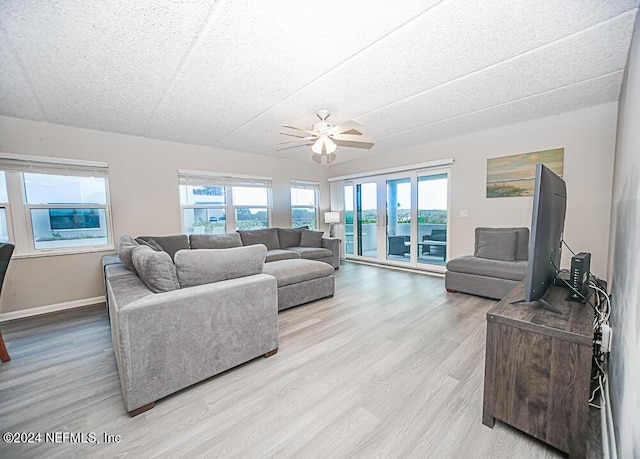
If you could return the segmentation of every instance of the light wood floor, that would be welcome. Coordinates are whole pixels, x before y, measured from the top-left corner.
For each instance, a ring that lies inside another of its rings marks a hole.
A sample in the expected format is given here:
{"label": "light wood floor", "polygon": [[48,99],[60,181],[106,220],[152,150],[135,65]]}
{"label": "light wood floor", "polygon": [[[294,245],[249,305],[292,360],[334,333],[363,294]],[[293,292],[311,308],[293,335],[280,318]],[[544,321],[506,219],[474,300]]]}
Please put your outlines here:
{"label": "light wood floor", "polygon": [[[12,361],[0,365],[0,432],[42,432],[41,444],[11,445],[0,442],[0,457],[225,457],[331,457],[542,458],[563,456],[559,452],[498,421],[492,430],[481,424],[485,336],[485,313],[495,302],[461,294],[446,294],[442,278],[344,262],[336,275],[337,289],[335,297],[284,311],[279,315],[281,335],[279,353],[267,359],[259,358],[157,402],[154,409],[132,419],[124,410],[111,342],[109,322],[103,305],[1,324]],[[119,444],[45,444],[45,432],[93,432],[101,442],[104,433],[122,436]]]}

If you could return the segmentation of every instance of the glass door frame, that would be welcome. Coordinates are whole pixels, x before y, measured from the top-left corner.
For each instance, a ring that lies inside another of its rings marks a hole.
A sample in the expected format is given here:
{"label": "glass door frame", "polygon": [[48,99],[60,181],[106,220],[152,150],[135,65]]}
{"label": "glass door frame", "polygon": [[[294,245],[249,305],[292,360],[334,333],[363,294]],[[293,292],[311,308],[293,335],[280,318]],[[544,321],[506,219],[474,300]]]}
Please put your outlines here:
{"label": "glass door frame", "polygon": [[[362,261],[433,272],[443,273],[447,270],[444,265],[440,265],[418,262],[419,251],[418,240],[419,231],[418,214],[418,177],[447,173],[447,234],[449,234],[450,218],[451,166],[444,166],[425,169],[405,171],[353,179],[346,182],[344,186],[353,186],[353,254],[346,254],[347,259]],[[387,236],[388,230],[387,181],[410,178],[411,188],[411,206],[410,251],[408,261],[403,261],[388,259],[388,243]],[[376,225],[377,257],[358,255],[359,231],[357,220],[357,186],[372,182],[376,183],[377,195]],[[446,260],[449,260],[449,243],[446,243]]]}

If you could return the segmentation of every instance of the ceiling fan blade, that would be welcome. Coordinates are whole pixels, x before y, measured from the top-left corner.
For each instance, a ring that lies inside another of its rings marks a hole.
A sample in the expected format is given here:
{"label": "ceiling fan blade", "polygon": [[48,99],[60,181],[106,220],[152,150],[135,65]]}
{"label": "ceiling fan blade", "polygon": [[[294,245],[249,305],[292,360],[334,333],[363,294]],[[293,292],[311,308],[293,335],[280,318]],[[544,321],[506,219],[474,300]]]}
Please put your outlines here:
{"label": "ceiling fan blade", "polygon": [[370,149],[376,144],[369,142],[363,142],[341,141],[337,140],[336,139],[335,144],[339,146],[346,147],[359,148]]}
{"label": "ceiling fan blade", "polygon": [[283,142],[279,142],[276,147],[276,151],[287,150],[291,148],[306,147],[310,147],[313,143],[314,138],[312,136],[311,139],[307,139],[287,140]]}
{"label": "ceiling fan blade", "polygon": [[332,138],[336,144],[336,145],[343,146],[359,148],[371,149],[375,144],[372,140],[366,137],[361,135],[340,134],[338,135],[332,136]]}
{"label": "ceiling fan blade", "polygon": [[311,142],[309,143],[304,143],[289,145],[282,145],[276,148],[276,151],[279,151],[291,149],[305,146],[306,147],[311,146],[314,144]]}
{"label": "ceiling fan blade", "polygon": [[303,133],[292,133],[282,132],[279,134],[291,137],[302,138],[308,137],[307,136],[307,134]]}
{"label": "ceiling fan blade", "polygon": [[317,135],[317,132],[312,130],[305,129],[287,125],[284,125],[281,127],[285,128],[303,132],[310,134]]}
{"label": "ceiling fan blade", "polygon": [[339,125],[334,127],[330,129],[330,133],[333,134],[335,133],[340,134],[349,132],[355,134],[362,134],[361,130],[363,126],[359,123],[355,121],[351,120]]}
{"label": "ceiling fan blade", "polygon": [[301,145],[303,145],[307,143],[307,141],[315,139],[315,137],[313,136],[309,136],[307,137],[302,137],[294,139],[278,142],[278,145],[291,143],[298,142],[305,142]]}

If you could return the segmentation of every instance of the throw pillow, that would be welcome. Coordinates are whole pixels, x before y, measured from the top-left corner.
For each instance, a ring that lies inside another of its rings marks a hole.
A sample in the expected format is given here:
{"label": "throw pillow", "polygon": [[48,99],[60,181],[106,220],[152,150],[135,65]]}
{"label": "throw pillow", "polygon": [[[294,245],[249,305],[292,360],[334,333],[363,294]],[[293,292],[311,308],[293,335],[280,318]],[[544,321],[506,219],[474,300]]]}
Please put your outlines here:
{"label": "throw pillow", "polygon": [[176,269],[179,282],[182,288],[211,283],[263,273],[262,272],[267,251],[265,246],[261,244],[225,249],[199,249],[185,250],[177,252],[175,258]]}
{"label": "throw pillow", "polygon": [[242,241],[238,233],[230,233],[228,234],[193,234],[189,236],[191,248],[194,249],[221,249],[237,247],[242,247]]}
{"label": "throw pillow", "polygon": [[153,239],[144,240],[140,238],[136,238],[135,241],[140,245],[147,246],[151,248],[155,251],[163,251],[163,248]]}
{"label": "throw pillow", "polygon": [[135,248],[139,246],[138,242],[135,241],[132,237],[127,235],[123,235],[119,240],[118,247],[118,255],[123,264],[131,271],[136,272],[132,259],[132,253]]}
{"label": "throw pillow", "polygon": [[172,236],[141,236],[138,238],[147,241],[153,239],[164,251],[168,253],[172,260],[175,254],[178,250],[186,249],[190,248],[188,235],[174,235]]}
{"label": "throw pillow", "polygon": [[282,248],[300,247],[301,238],[301,228],[279,228],[277,229],[280,246]]}
{"label": "throw pillow", "polygon": [[241,230],[237,231],[241,238],[243,247],[256,244],[264,244],[268,250],[275,250],[280,248],[280,244],[278,238],[277,228],[266,228],[268,229],[246,230]]}
{"label": "throw pillow", "polygon": [[478,236],[478,247],[476,257],[505,261],[515,261],[517,234],[515,231],[503,231],[499,232],[491,231],[481,231]]}
{"label": "throw pillow", "polygon": [[322,248],[322,240],[324,233],[320,231],[314,231],[306,229],[302,229],[301,234],[300,247],[305,247]]}
{"label": "throw pillow", "polygon": [[151,248],[147,246],[138,246],[133,250],[132,257],[133,263],[138,274],[143,283],[154,293],[160,293],[179,289],[180,287],[176,273],[176,269],[168,253],[164,251],[155,251]]}

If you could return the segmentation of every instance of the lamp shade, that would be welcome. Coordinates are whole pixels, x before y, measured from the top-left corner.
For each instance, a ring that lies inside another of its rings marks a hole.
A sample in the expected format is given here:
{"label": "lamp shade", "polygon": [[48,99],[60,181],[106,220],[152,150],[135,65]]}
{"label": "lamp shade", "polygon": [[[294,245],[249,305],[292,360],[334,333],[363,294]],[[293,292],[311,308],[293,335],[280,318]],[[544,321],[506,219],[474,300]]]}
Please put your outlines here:
{"label": "lamp shade", "polygon": [[339,223],[340,221],[340,212],[337,212],[331,211],[329,212],[325,212],[324,215],[324,222],[327,223]]}
{"label": "lamp shade", "polygon": [[317,154],[331,154],[335,152],[337,148],[337,146],[329,136],[325,134],[321,134],[312,147],[312,151]]}

